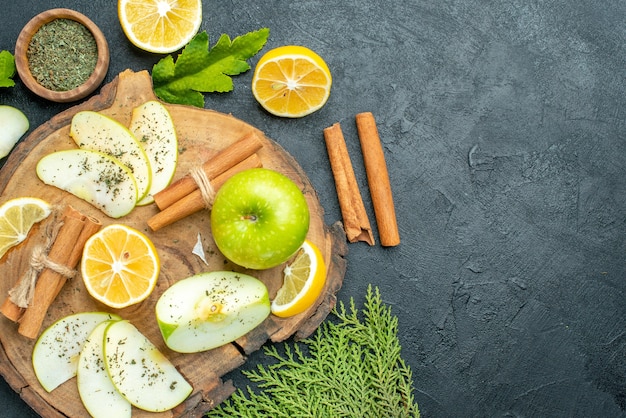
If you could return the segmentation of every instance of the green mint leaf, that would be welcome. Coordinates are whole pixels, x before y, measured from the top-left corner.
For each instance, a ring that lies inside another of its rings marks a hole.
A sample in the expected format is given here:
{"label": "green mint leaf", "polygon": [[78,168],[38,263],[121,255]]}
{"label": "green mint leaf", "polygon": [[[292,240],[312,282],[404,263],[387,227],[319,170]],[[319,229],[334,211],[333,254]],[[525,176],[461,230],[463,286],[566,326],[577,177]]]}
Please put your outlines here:
{"label": "green mint leaf", "polygon": [[8,51],[4,50],[0,52],[0,87],[13,87],[15,84],[14,80],[12,79],[15,74],[16,70],[14,56]]}
{"label": "green mint leaf", "polygon": [[154,65],[152,72],[153,87],[156,95],[162,100],[169,103],[184,104],[199,107],[204,107],[204,93],[219,92],[228,92],[234,90],[233,81],[231,77],[246,72],[251,68],[247,61],[261,50],[267,41],[269,34],[269,28],[263,28],[238,37],[231,41],[229,35],[223,34],[212,48],[209,48],[209,38],[206,32],[198,33],[187,45],[175,61],[171,56],[167,56]]}

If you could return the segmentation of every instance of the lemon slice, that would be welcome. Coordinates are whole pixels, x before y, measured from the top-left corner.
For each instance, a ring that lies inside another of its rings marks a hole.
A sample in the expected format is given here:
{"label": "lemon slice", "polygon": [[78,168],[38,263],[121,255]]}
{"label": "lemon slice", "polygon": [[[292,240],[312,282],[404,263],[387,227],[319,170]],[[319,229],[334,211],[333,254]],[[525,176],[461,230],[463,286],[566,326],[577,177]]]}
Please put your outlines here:
{"label": "lemon slice", "polygon": [[169,53],[179,50],[189,42],[199,30],[202,20],[202,0],[118,0],[118,17],[122,28],[128,39],[138,48],[155,53]]}
{"label": "lemon slice", "polygon": [[138,303],[146,299],[154,289],[160,270],[160,262],[156,248],[149,238],[142,233],[130,227],[120,224],[111,224],[95,234],[86,242],[83,252],[81,267],[83,280],[88,291],[92,297],[110,307],[115,308],[121,308]]}
{"label": "lemon slice", "polygon": [[271,305],[271,312],[275,315],[281,317],[289,317],[301,313],[313,305],[323,290],[326,278],[326,268],[321,251],[311,242],[306,240],[296,254],[292,262],[287,265],[284,269],[284,281]]}
{"label": "lemon slice", "polygon": [[9,200],[0,207],[0,258],[11,248],[24,241],[33,225],[43,220],[49,216],[51,212],[51,208],[48,203],[40,199],[32,197],[20,197]]}
{"label": "lemon slice", "polygon": [[326,103],[329,97],[332,83],[331,73],[327,65],[321,57],[313,51],[303,46],[288,45],[273,49],[264,54],[256,65],[252,83],[252,92],[257,101],[269,112],[277,116],[295,118],[302,117],[318,110]]}

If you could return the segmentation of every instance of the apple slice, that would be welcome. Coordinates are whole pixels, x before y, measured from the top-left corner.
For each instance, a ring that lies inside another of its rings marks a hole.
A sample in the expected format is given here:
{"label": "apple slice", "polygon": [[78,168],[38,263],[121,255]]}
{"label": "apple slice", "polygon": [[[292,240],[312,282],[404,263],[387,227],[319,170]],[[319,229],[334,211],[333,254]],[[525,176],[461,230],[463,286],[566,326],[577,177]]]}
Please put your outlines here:
{"label": "apple slice", "polygon": [[104,341],[104,356],[106,368],[113,383],[119,392],[133,405],[146,411],[157,412],[167,411],[182,403],[191,393],[193,388],[184,378],[170,361],[133,325],[127,321],[117,321],[109,324],[105,330]]}
{"label": "apple slice", "polygon": [[77,365],[80,353],[89,335],[98,324],[111,319],[121,319],[119,316],[103,312],[84,312],[67,316],[59,320],[44,330],[34,345],[32,356],[32,362],[35,374],[44,389],[50,392],[61,384],[75,376],[77,371]]}
{"label": "apple slice", "polygon": [[0,125],[2,129],[0,133],[0,158],[7,156],[19,140],[29,129],[29,121],[22,111],[14,107],[6,105],[0,105]]}
{"label": "apple slice", "polygon": [[129,169],[116,159],[104,153],[80,149],[72,149],[52,153],[45,156],[38,162],[36,169],[37,175],[44,183],[57,187],[85,200],[101,210],[107,215],[113,218],[118,218],[131,212],[137,202],[137,188],[134,176]]}
{"label": "apple slice", "polygon": [[172,350],[183,353],[197,352],[211,349],[235,340],[249,332],[267,318],[270,312],[270,304],[267,287],[259,280],[249,275],[227,271],[203,273],[183,279],[168,288],[158,300],[155,308],[157,321],[166,345]]}
{"label": "apple slice", "polygon": [[176,131],[170,114],[166,107],[156,100],[151,100],[133,109],[129,129],[143,148],[148,158],[152,172],[152,179],[150,189],[144,198],[139,201],[137,205],[146,205],[152,203],[154,195],[168,186],[172,180],[176,169],[178,154],[178,147]]}
{"label": "apple slice", "polygon": [[110,417],[123,418],[131,418],[132,406],[117,390],[110,378],[105,366],[103,352],[104,335],[106,327],[115,320],[101,322],[93,329],[85,343],[79,357],[77,368],[77,386],[79,394],[84,406],[93,418],[106,418]]}
{"label": "apple slice", "polygon": [[95,111],[80,111],[71,120],[70,135],[78,146],[82,149],[97,151],[107,154],[117,159],[123,164],[128,167],[133,174],[137,183],[137,200],[142,199],[149,190],[152,176],[150,164],[146,153],[133,134],[123,125],[111,118]]}

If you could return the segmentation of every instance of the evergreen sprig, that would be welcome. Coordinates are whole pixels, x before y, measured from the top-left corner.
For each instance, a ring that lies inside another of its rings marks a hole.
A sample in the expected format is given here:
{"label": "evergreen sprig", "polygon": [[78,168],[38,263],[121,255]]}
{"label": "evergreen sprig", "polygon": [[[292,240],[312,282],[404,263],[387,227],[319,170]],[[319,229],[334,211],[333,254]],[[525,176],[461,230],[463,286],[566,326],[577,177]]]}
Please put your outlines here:
{"label": "evergreen sprig", "polygon": [[354,299],[350,300],[349,310],[341,301],[332,313],[339,321],[325,321],[313,336],[298,343],[284,343],[284,353],[280,353],[275,345],[264,347],[265,354],[273,358],[274,362],[266,366],[260,364],[256,370],[243,371],[244,375],[257,384],[260,392],[255,392],[248,386],[245,391],[238,389],[228,400],[207,413],[207,417],[271,417],[275,418],[314,417],[420,417],[418,405],[414,402],[412,372],[401,356],[401,347],[397,336],[398,320],[382,302],[379,289],[369,286],[362,315],[355,306]]}

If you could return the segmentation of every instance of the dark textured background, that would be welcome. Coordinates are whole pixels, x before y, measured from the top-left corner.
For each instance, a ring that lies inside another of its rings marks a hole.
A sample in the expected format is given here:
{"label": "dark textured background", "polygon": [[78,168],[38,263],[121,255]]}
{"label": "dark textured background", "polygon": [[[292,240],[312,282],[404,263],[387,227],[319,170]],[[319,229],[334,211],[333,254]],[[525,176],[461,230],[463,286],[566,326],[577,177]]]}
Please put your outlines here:
{"label": "dark textured background", "polygon": [[[300,120],[273,118],[258,107],[250,92],[251,71],[236,78],[233,93],[207,96],[206,107],[231,114],[256,126],[287,149],[305,169],[318,192],[329,225],[341,218],[321,130],[341,121],[371,220],[375,224],[354,123],[354,114],[370,110],[377,117],[391,175],[402,240],[397,248],[349,244],[348,269],[339,299],[363,301],[369,283],[379,286],[384,300],[398,317],[403,356],[413,369],[416,399],[425,417],[626,417],[626,60],[626,3],[622,0],[482,0],[372,0],[233,2],[204,1],[204,23],[213,43],[222,32],[235,36],[266,26],[272,30],[266,49],[286,44],[300,44],[312,48],[327,60],[335,80],[330,100],[321,111]],[[51,7],[69,7],[85,13],[101,27],[111,45],[111,64],[106,83],[124,69],[150,69],[160,57],[133,49],[120,30],[114,0],[28,1],[4,3],[0,15],[0,49],[13,50],[20,28],[35,14]],[[28,114],[32,129],[68,107],[37,99],[19,83],[15,88],[0,90],[0,103],[14,105]],[[36,416],[0,378],[0,402],[4,417]],[[252,364],[265,360],[259,351],[249,360]],[[232,374],[238,385],[245,383],[238,371]]]}

